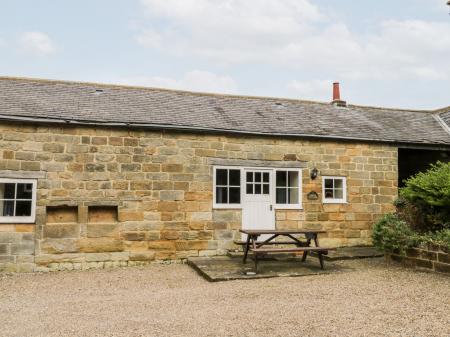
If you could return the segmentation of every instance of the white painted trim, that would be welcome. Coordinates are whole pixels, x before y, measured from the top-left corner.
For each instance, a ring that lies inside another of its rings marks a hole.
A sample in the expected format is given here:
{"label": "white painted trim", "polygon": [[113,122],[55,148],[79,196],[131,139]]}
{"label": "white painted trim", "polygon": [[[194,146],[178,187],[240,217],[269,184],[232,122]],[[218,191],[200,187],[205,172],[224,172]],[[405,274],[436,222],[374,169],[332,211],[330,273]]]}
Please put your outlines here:
{"label": "white painted trim", "polygon": [[[302,182],[303,178],[302,172],[302,168],[295,167],[279,168],[275,167],[243,166],[227,166],[217,165],[213,167],[213,198],[212,209],[242,209],[246,186],[245,181],[245,170],[265,170],[270,171],[270,177],[271,184],[270,189],[272,204],[275,210],[303,210],[303,186]],[[240,188],[241,194],[240,199],[241,203],[237,204],[220,204],[216,203],[216,169],[229,169],[240,170],[241,180],[241,184]],[[299,184],[298,188],[299,194],[299,204],[276,204],[276,171],[299,171]]]}
{"label": "white painted trim", "polygon": [[[242,207],[243,190],[242,186],[242,182],[243,170],[241,167],[231,166],[213,166],[213,187],[212,185],[213,191],[213,206],[212,204],[213,209],[241,209]],[[240,175],[241,179],[240,186],[240,201],[242,201],[238,204],[224,204],[216,203],[216,170],[219,169],[224,169],[231,170],[229,169],[236,170],[240,170]]]}
{"label": "white painted trim", "polygon": [[0,178],[0,183],[19,183],[32,184],[32,197],[31,202],[32,200],[31,211],[31,216],[0,216],[0,224],[13,223],[35,223],[36,207],[37,183],[37,179],[20,179],[4,178]]}
{"label": "white painted trim", "polygon": [[[322,203],[325,204],[343,204],[347,203],[347,186],[346,177],[342,176],[322,176]],[[325,179],[342,179],[343,181],[343,198],[341,199],[325,199]]]}
{"label": "white painted trim", "polygon": [[[302,180],[303,178],[302,173],[302,169],[296,168],[277,168],[273,169],[273,192],[274,208],[277,210],[303,210],[303,195]],[[277,204],[276,201],[276,172],[278,171],[297,171],[299,175],[298,179],[298,183],[299,203],[297,204]]]}

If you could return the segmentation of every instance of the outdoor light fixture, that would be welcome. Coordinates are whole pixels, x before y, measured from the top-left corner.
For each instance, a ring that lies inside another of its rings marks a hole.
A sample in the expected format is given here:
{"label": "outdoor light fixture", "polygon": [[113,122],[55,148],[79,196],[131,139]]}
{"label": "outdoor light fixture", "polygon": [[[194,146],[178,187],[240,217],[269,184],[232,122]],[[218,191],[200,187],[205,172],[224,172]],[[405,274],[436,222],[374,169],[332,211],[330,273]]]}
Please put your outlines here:
{"label": "outdoor light fixture", "polygon": [[313,168],[311,171],[310,176],[312,180],[316,179],[318,175],[319,172],[317,168]]}

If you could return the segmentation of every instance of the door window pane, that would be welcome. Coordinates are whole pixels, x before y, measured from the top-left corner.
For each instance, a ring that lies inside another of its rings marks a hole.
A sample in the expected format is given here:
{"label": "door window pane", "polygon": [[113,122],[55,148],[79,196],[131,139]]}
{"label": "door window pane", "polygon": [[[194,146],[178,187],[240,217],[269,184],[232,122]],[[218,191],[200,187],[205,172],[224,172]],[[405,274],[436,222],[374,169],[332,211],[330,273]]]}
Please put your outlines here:
{"label": "door window pane", "polygon": [[268,183],[269,181],[269,174],[268,172],[264,172],[263,175],[263,182],[264,182]]}
{"label": "door window pane", "polygon": [[268,195],[269,193],[269,184],[263,184],[263,194],[264,194]]}
{"label": "door window pane", "polygon": [[246,178],[247,182],[253,182],[253,172],[247,172],[246,174]]}
{"label": "door window pane", "polygon": [[246,193],[249,194],[253,194],[253,184],[246,184]]}
{"label": "door window pane", "polygon": [[256,182],[261,182],[261,172],[256,172],[254,173],[255,181]]}
{"label": "door window pane", "polygon": [[254,189],[254,194],[261,194],[261,184],[255,184]]}

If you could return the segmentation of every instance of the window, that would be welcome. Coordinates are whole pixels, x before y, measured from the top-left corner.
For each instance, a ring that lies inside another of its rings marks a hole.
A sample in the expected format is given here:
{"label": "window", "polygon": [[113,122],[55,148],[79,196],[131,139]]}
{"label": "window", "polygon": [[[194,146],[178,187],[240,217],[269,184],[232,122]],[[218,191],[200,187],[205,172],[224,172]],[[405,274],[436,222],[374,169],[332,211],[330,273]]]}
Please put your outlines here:
{"label": "window", "polygon": [[231,208],[240,207],[241,201],[241,169],[221,168],[214,168],[214,207]]}
{"label": "window", "polygon": [[250,172],[246,172],[246,194],[252,194],[256,195],[259,194],[270,195],[270,181],[269,172],[248,171]]}
{"label": "window", "polygon": [[301,170],[276,170],[276,182],[275,186],[276,208],[301,208]]}
{"label": "window", "polygon": [[346,177],[332,177],[324,176],[322,183],[323,203],[346,203]]}
{"label": "window", "polygon": [[35,218],[36,192],[36,180],[20,179],[4,179],[0,178],[0,223],[30,223],[34,222]]}

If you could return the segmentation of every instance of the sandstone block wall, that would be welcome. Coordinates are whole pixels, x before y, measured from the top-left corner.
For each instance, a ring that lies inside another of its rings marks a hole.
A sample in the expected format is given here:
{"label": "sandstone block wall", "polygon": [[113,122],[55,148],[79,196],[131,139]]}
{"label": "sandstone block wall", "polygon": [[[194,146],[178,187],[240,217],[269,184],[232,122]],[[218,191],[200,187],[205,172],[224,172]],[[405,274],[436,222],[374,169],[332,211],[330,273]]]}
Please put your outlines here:
{"label": "sandstone block wall", "polygon": [[[28,268],[32,262],[38,268],[65,269],[80,269],[148,263],[155,260],[183,259],[190,256],[224,254],[226,250],[234,248],[233,239],[239,238],[238,230],[241,225],[241,210],[218,210],[212,208],[212,173],[211,158],[279,161],[296,159],[305,162],[307,167],[303,171],[303,210],[277,210],[276,215],[277,228],[316,228],[328,231],[321,238],[322,244],[335,246],[369,244],[371,224],[384,213],[392,210],[392,203],[397,194],[397,148],[385,145],[284,139],[269,137],[231,136],[81,127],[27,126],[12,124],[0,124],[0,172],[37,172],[44,175],[38,180],[36,224],[29,226],[0,224],[0,270]],[[347,176],[348,204],[322,204],[321,199],[321,175]],[[319,177],[311,181],[310,170],[315,167],[320,171]],[[318,200],[307,200],[307,193],[315,191],[320,195]]]}

